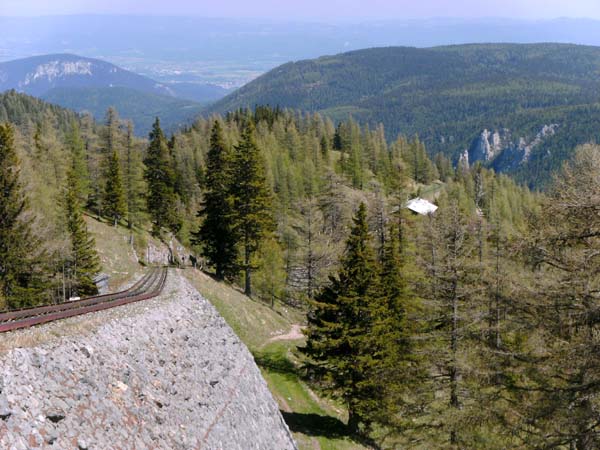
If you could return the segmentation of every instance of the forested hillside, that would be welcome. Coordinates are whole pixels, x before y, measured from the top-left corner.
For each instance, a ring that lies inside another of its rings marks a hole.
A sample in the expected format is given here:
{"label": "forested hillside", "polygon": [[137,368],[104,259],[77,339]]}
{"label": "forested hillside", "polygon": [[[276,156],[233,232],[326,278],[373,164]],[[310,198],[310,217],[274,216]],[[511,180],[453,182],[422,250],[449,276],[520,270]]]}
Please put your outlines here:
{"label": "forested hillside", "polygon": [[[167,137],[157,119],[147,140],[134,139],[132,127],[119,119],[117,111],[109,110],[103,125],[13,92],[0,97],[2,117],[10,123],[0,125],[0,187],[5,194],[0,201],[0,297],[5,307],[63,301],[66,292],[86,295],[96,288],[90,281],[99,268],[94,243],[82,218],[84,213],[134,234],[143,228],[167,243],[174,234],[200,257],[203,269],[218,281],[231,284],[266,306],[283,305],[306,317],[306,340],[292,360],[273,361],[274,367],[304,378],[319,394],[328,396],[347,412],[347,424],[334,430],[360,442],[387,448],[596,448],[600,442],[596,413],[599,404],[597,280],[598,226],[594,211],[598,210],[600,150],[594,146],[581,147],[545,196],[535,194],[479,164],[454,166],[441,154],[432,161],[422,140],[401,135],[388,144],[384,126],[370,127],[349,119],[336,125],[325,116],[260,107],[200,120],[183,132]],[[418,195],[435,202],[439,210],[431,216],[413,215],[404,207],[408,199]],[[322,424],[307,433],[323,433]]]}
{"label": "forested hillside", "polygon": [[100,121],[109,107],[117,108],[122,116],[133,121],[140,135],[145,136],[150,130],[154,118],[160,115],[166,128],[174,131],[184,125],[190,124],[205,104],[224,96],[227,91],[219,86],[189,83],[159,83],[147,77],[134,73],[102,60],[67,54],[49,54],[0,63],[0,92],[11,90],[31,95],[78,112],[88,112]]}
{"label": "forested hillside", "polygon": [[600,48],[557,44],[477,44],[420,49],[404,47],[376,48],[285,64],[250,83],[212,106],[209,111],[224,112],[238,108],[266,104],[322,113],[336,121],[352,117],[362,123],[385,125],[387,138],[391,140],[401,133],[407,136],[419,135],[431,154],[442,152],[455,161],[484,129],[495,130],[509,129],[513,136],[512,147],[519,147],[520,139],[531,142],[544,125],[558,124],[557,132],[552,138],[537,145],[530,154],[522,156],[517,167],[498,161],[494,168],[519,173],[520,180],[535,186],[549,181],[549,171],[558,169],[563,159],[576,145],[597,140],[600,127],[599,103],[600,61]]}

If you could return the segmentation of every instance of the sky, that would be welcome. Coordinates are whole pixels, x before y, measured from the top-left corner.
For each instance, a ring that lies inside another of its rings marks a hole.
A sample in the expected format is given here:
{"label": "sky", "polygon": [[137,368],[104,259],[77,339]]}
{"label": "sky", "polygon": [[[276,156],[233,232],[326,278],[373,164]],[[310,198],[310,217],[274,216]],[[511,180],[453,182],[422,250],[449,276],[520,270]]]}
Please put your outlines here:
{"label": "sky", "polygon": [[0,16],[25,16],[79,14],[140,14],[163,15],[191,15],[207,17],[246,18],[256,18],[286,20],[313,20],[333,22],[337,19],[365,20],[370,19],[416,19],[449,17],[458,18],[483,18],[496,17],[520,19],[547,19],[565,17],[600,19],[600,0],[417,0],[218,0],[16,0],[0,0]]}

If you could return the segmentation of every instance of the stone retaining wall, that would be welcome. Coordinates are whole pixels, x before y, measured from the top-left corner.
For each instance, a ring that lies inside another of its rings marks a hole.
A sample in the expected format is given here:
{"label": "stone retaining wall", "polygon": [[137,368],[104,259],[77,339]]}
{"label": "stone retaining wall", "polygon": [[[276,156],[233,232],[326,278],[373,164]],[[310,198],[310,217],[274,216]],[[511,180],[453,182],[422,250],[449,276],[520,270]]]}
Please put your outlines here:
{"label": "stone retaining wall", "polygon": [[296,448],[288,429],[250,353],[211,305],[176,271],[171,271],[164,294],[159,298],[19,332],[0,335],[0,448],[13,449],[42,448],[75,449],[166,449],[283,450]]}

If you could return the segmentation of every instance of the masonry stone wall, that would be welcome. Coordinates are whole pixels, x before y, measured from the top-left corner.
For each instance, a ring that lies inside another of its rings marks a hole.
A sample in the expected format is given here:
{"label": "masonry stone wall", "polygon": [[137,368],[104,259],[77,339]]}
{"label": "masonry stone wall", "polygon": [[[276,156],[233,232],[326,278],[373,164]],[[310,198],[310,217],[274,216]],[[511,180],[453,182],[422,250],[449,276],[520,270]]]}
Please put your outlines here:
{"label": "masonry stone wall", "polygon": [[168,449],[283,450],[296,448],[289,431],[250,353],[211,305],[176,271],[171,271],[163,296],[151,300],[0,336],[0,449],[50,448],[67,449]]}

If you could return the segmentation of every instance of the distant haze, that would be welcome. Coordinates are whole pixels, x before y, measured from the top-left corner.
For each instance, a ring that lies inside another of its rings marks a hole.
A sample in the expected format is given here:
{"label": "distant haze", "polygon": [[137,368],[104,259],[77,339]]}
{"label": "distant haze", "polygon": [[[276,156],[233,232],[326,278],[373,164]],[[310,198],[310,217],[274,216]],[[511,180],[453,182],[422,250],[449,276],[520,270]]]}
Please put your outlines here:
{"label": "distant haze", "polygon": [[[373,47],[396,46],[428,47],[441,45],[486,42],[526,43],[555,42],[600,46],[600,0],[560,0],[493,0],[486,2],[470,0],[441,1],[367,0],[322,1],[310,0],[294,2],[286,0],[244,1],[149,0],[133,2],[129,0],[0,0],[0,61],[54,53],[68,53],[102,59],[162,82],[211,83],[227,88],[239,87],[278,65],[291,61]],[[579,16],[583,18],[545,18],[555,16]],[[511,16],[511,18],[495,18],[486,16]],[[241,16],[262,16],[268,18],[254,18]]]}
{"label": "distant haze", "polygon": [[205,0],[65,0],[0,0],[0,16],[28,16],[74,14],[132,14],[175,15],[234,18],[307,19],[333,22],[339,19],[396,19],[442,17],[480,18],[485,17],[498,17],[535,19],[565,17],[590,18],[600,18],[600,2],[596,0],[421,0],[306,0],[298,1],[276,0],[227,0],[221,1]]}

